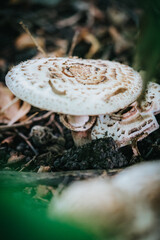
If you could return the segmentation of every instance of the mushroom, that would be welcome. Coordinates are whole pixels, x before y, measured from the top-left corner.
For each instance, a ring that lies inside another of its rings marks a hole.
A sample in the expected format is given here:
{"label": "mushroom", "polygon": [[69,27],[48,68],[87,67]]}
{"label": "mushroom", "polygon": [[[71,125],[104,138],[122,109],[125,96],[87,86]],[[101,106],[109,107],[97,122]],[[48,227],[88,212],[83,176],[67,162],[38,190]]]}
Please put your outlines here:
{"label": "mushroom", "polygon": [[159,128],[159,124],[154,116],[160,112],[160,85],[150,82],[147,87],[145,95],[145,99],[141,102],[139,107],[137,101],[136,101],[126,108],[113,115],[102,115],[97,118],[97,121],[91,132],[91,139],[101,138],[106,136],[111,137],[115,140],[119,148],[127,145],[131,144],[133,151],[134,155],[140,155],[137,146],[137,141],[141,140],[157,129]]}
{"label": "mushroom", "polygon": [[25,61],[14,67],[9,71],[6,77],[6,83],[10,90],[19,98],[39,108],[53,111],[60,114],[60,119],[63,124],[72,131],[74,140],[77,145],[81,145],[91,140],[91,129],[95,122],[97,116],[104,114],[111,114],[125,108],[136,100],[140,94],[142,89],[142,80],[139,74],[130,67],[116,62],[101,60],[91,60],[80,59],[76,57],[70,58],[44,58]]}
{"label": "mushroom", "polygon": [[[108,127],[109,122],[114,123],[116,120],[117,131],[119,126],[121,131],[127,125],[129,130],[134,130],[134,122],[137,126],[145,124],[151,120],[154,124],[150,124],[149,130],[146,130],[147,134],[151,132],[151,129],[157,129],[157,123],[152,113],[157,112],[158,93],[155,96],[154,107],[154,111],[148,113],[146,109],[141,113],[135,102],[140,95],[142,90],[142,79],[138,72],[134,71],[131,67],[115,62],[104,60],[86,60],[75,57],[67,58],[58,58],[44,58],[26,61],[21,63],[9,71],[6,77],[6,84],[15,95],[21,99],[28,102],[34,106],[47,110],[54,111],[60,115],[60,121],[68,128],[72,131],[72,135],[75,143],[78,146],[88,142],[95,138],[104,137],[106,131],[110,131]],[[120,146],[129,144],[131,139],[138,136],[134,133],[130,139],[129,132],[127,137]],[[147,99],[142,106],[152,97],[149,89]],[[114,138],[120,138],[117,133]],[[98,133],[101,128],[101,134]],[[103,117],[105,119],[102,124]],[[123,126],[119,125],[123,122]],[[137,123],[137,118],[139,119]]]}

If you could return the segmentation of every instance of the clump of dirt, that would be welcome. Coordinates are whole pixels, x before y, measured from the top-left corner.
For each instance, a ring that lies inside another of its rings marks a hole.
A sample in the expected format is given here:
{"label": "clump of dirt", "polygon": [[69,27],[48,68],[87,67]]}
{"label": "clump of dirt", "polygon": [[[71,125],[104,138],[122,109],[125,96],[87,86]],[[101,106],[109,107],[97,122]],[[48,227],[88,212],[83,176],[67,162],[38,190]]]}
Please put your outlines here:
{"label": "clump of dirt", "polygon": [[95,140],[88,144],[82,146],[78,148],[74,147],[65,152],[64,155],[56,160],[53,165],[56,171],[57,170],[76,170],[97,169],[110,169],[124,167],[128,165],[128,162],[125,156],[120,152],[119,152],[115,143],[112,138],[106,138],[102,139],[99,139]]}

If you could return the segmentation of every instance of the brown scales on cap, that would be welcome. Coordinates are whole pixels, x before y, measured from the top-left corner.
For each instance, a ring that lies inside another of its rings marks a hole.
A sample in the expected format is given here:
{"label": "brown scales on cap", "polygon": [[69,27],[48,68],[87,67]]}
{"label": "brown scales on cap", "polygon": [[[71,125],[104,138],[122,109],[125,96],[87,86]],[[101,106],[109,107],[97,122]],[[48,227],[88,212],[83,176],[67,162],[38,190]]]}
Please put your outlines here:
{"label": "brown scales on cap", "polygon": [[[137,99],[141,92],[142,82],[140,75],[131,68],[122,64],[114,62],[101,60],[88,60],[76,58],[40,58],[42,59],[30,60],[22,63],[12,69],[12,74],[10,71],[6,77],[6,82],[8,86],[15,95],[23,100],[28,102],[37,107],[48,110],[64,114],[77,115],[89,115],[96,116],[100,114],[109,114],[117,111],[122,108],[126,107]],[[39,86],[45,86],[43,89]],[[51,86],[54,86],[55,92]],[[67,94],[58,94],[64,92]],[[79,89],[76,91],[73,89]]]}
{"label": "brown scales on cap", "polygon": [[[63,114],[60,119],[66,127],[74,131],[73,137],[79,146],[82,142],[76,139],[80,136],[88,137],[89,140],[102,137],[107,133],[114,138],[120,147],[131,143],[132,139],[137,138],[141,139],[151,132],[158,128],[158,124],[153,114],[157,114],[160,110],[159,85],[151,84],[148,88],[146,95],[146,99],[141,104],[140,108],[137,107],[136,100],[140,96],[142,89],[142,79],[140,75],[130,67],[116,62],[101,60],[86,59],[73,58],[44,58],[26,61],[13,68],[6,76],[6,84],[15,95],[23,100],[28,102],[34,106],[44,109]],[[96,116],[98,122],[93,127]],[[129,106],[132,108],[123,112]]]}

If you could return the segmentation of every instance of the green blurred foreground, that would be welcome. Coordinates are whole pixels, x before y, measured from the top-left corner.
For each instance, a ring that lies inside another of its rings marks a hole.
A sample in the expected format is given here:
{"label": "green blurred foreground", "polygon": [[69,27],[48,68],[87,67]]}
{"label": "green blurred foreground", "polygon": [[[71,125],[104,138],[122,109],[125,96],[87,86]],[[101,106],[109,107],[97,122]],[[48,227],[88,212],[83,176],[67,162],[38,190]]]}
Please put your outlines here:
{"label": "green blurred foreground", "polygon": [[0,203],[0,228],[1,238],[6,240],[11,239],[21,240],[30,239],[39,240],[43,239],[47,240],[51,239],[58,240],[68,239],[72,240],[79,240],[81,239],[92,240],[96,238],[93,235],[75,226],[67,224],[62,221],[56,219],[50,219],[47,212],[48,208],[48,202],[39,201],[28,195],[24,191],[24,187],[16,186],[11,183],[11,188],[8,183],[8,187],[5,185],[2,186],[3,183],[1,181],[0,190],[1,194]]}
{"label": "green blurred foreground", "polygon": [[158,0],[144,0],[140,1],[137,1],[138,5],[140,5],[144,11],[142,20],[140,25],[139,36],[138,45],[137,43],[136,50],[134,66],[136,70],[145,70],[147,73],[145,77],[144,87],[146,86],[148,82],[152,80],[152,78],[156,77],[157,78],[157,82],[160,83],[159,73],[160,53],[160,1]]}

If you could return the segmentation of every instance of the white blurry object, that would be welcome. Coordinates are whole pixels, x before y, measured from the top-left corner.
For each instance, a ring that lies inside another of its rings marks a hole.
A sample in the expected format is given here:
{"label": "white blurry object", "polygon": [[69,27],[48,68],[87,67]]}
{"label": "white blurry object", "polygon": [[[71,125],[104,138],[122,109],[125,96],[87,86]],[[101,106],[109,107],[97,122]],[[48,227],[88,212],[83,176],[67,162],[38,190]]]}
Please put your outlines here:
{"label": "white blurry object", "polygon": [[160,161],[155,162],[141,163],[129,168],[110,178],[97,178],[90,180],[75,182],[62,192],[62,195],[54,197],[50,204],[49,211],[50,216],[58,216],[73,222],[76,222],[90,229],[101,237],[106,237],[108,230],[112,230],[115,235],[118,234],[119,239],[130,239],[159,240],[160,228],[159,230],[160,222]]}

